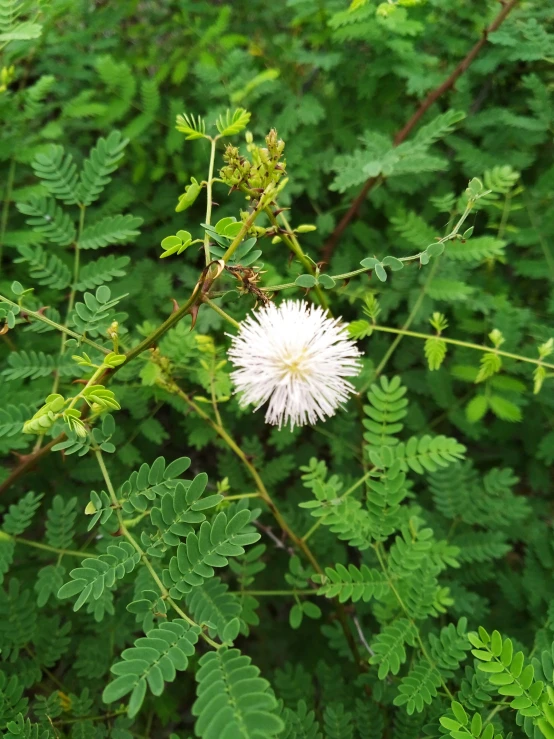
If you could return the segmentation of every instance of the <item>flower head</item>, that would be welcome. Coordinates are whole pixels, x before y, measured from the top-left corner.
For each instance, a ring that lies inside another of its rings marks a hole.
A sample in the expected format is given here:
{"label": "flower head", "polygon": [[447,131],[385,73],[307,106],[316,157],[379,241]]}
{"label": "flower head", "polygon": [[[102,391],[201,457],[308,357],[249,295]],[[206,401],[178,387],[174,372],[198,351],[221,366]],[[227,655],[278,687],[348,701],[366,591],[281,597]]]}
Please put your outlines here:
{"label": "flower head", "polygon": [[278,305],[269,304],[250,316],[241,323],[238,334],[233,339],[228,355],[236,370],[230,375],[237,389],[242,394],[241,405],[256,404],[256,410],[269,400],[265,422],[280,426],[290,423],[291,428],[320,420],[332,415],[354,390],[354,386],[343,378],[357,375],[362,368],[358,360],[360,353],[338,320],[328,317],[322,308],[300,301],[287,300]]}

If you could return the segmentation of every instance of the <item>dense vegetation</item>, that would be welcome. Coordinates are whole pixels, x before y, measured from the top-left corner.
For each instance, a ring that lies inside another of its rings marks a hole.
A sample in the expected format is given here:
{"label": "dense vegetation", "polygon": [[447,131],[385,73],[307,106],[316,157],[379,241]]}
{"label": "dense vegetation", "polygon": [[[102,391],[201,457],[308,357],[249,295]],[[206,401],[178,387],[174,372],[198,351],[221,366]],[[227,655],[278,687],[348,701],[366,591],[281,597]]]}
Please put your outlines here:
{"label": "dense vegetation", "polygon": [[[0,731],[5,738],[368,739],[554,737],[554,556],[552,486],[554,454],[554,165],[554,13],[541,0],[299,0],[231,2],[200,0],[0,0],[0,604]],[[362,355],[353,397],[327,422],[282,428],[265,423],[265,410],[241,407],[227,351],[243,320],[285,300],[313,302],[341,319]]]}

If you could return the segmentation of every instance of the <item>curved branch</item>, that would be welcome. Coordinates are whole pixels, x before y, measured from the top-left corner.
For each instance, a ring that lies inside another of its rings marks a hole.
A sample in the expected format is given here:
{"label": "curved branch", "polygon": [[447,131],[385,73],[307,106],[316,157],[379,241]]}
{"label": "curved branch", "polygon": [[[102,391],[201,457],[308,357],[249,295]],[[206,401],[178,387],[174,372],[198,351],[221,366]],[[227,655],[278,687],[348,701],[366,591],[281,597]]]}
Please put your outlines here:
{"label": "curved branch", "polygon": [[12,470],[12,471],[0,486],[0,495],[8,489],[15,481],[38,463],[42,457],[46,456],[54,446],[65,438],[65,434],[62,433],[57,437],[53,439],[47,444],[31,454],[24,455],[20,464]]}
{"label": "curved branch", "polygon": [[[444,82],[428,94],[419,107],[406,123],[396,134],[394,140],[394,146],[401,144],[408,136],[425,113],[444,93],[451,89],[462,74],[468,69],[488,40],[488,35],[497,30],[520,0],[509,0],[502,3],[502,9],[492,23],[484,30],[482,38],[477,42]],[[336,227],[323,248],[322,257],[323,261],[329,262],[342,234],[358,212],[366,197],[376,184],[382,181],[382,177],[372,177],[367,180],[345,214]]]}

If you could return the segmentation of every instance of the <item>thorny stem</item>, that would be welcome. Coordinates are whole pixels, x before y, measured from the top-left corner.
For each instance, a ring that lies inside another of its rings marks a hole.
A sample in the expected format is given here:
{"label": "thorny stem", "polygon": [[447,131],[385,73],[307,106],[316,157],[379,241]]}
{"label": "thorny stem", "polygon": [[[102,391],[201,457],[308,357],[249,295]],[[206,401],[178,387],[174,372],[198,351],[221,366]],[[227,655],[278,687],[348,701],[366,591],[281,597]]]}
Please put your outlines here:
{"label": "thorny stem", "polygon": [[[198,298],[196,288],[183,306],[169,316],[154,332],[126,354],[126,363],[130,362],[153,345],[169,330],[180,321],[183,316],[187,314]],[[27,455],[20,465],[16,468],[0,486],[0,495],[6,490],[39,459],[44,456],[57,444],[65,438],[65,434],[62,433],[43,447],[37,449],[32,455]],[[105,382],[112,378],[122,364],[112,369],[105,370],[99,379]],[[55,324],[55,327],[77,338],[82,339],[79,335]],[[32,312],[26,311],[31,315],[48,323],[53,323],[48,319]],[[14,306],[19,307],[14,302],[0,296],[0,301],[6,302]],[[102,353],[106,354],[110,351],[95,345]],[[84,340],[88,343],[94,345],[94,341]]]}
{"label": "thorny stem", "polygon": [[151,347],[158,342],[161,337],[181,320],[189,311],[196,301],[197,297],[197,291],[195,290],[183,305],[176,311],[169,316],[162,324],[140,343],[129,351],[126,355],[126,364]]}
{"label": "thorny stem", "polygon": [[200,629],[200,636],[215,649],[219,649],[220,645],[203,632],[197,623],[186,614],[173,600],[169,594],[145,553],[135,539],[130,533],[125,525],[121,512],[121,508],[107,469],[105,465],[102,453],[100,449],[96,449],[94,453],[96,457],[106,485],[118,520],[120,534],[124,536],[138,553],[142,562],[146,567],[159,589],[165,601],[185,620],[191,625]]}

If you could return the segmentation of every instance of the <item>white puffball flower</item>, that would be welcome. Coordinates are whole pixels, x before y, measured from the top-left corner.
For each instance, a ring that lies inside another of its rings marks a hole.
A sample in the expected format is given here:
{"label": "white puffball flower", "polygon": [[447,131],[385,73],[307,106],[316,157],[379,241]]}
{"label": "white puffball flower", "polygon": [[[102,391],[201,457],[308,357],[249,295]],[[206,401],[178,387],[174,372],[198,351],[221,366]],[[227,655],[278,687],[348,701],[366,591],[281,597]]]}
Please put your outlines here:
{"label": "white puffball flower", "polygon": [[231,375],[237,391],[241,393],[240,405],[256,404],[255,411],[269,400],[265,419],[267,423],[280,426],[290,424],[291,429],[331,417],[356,389],[344,378],[358,375],[361,369],[360,354],[340,320],[328,317],[322,308],[303,301],[286,300],[278,306],[271,303],[246,318],[241,324],[237,335],[232,337],[232,343],[228,355],[235,368]]}

